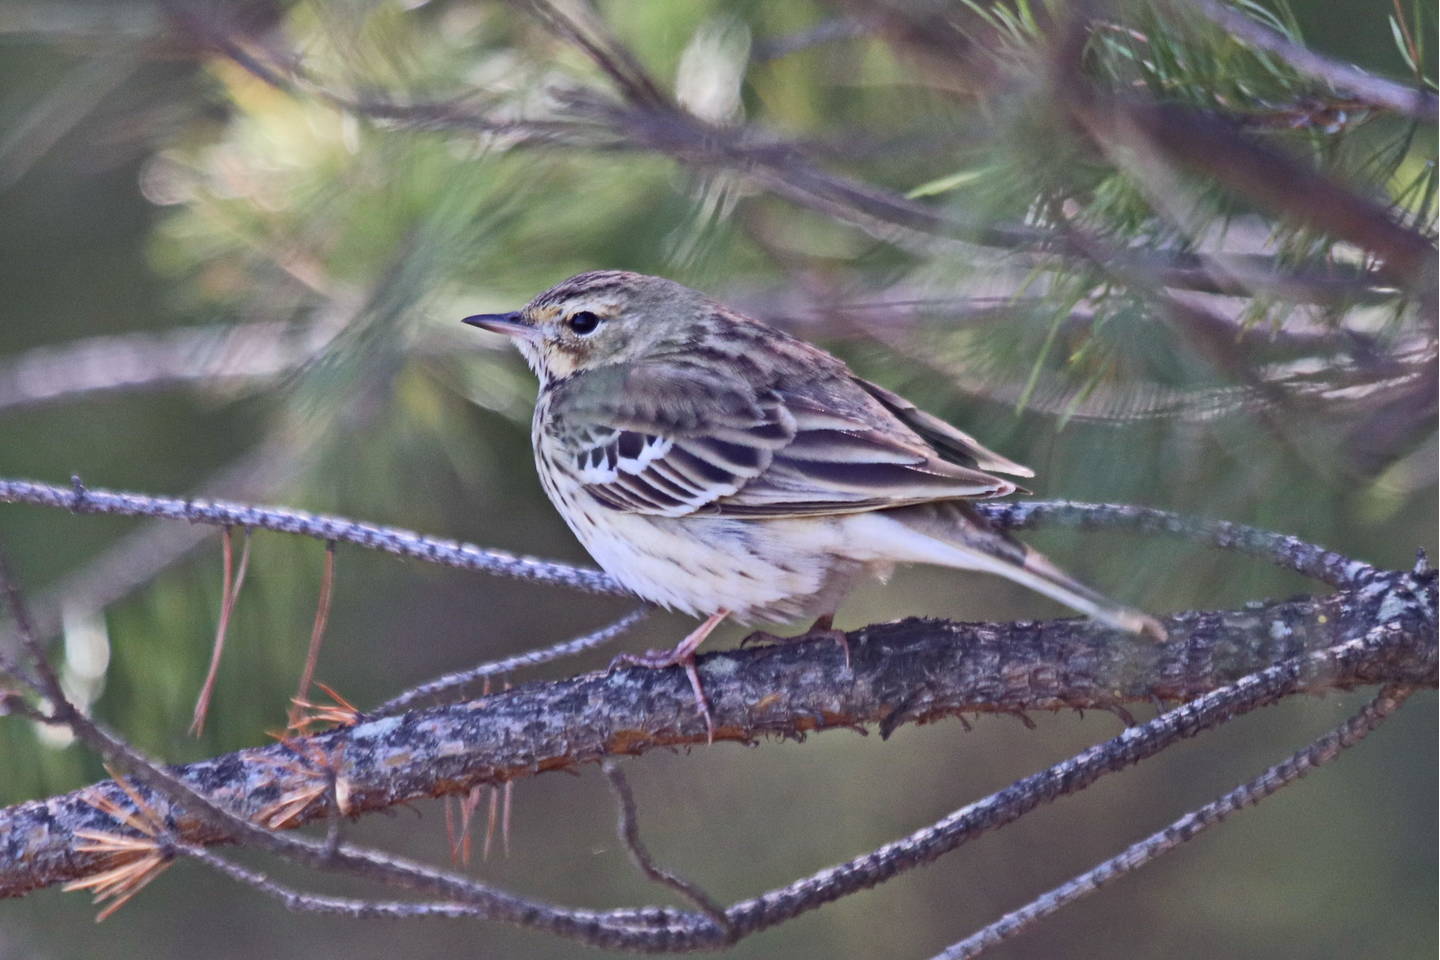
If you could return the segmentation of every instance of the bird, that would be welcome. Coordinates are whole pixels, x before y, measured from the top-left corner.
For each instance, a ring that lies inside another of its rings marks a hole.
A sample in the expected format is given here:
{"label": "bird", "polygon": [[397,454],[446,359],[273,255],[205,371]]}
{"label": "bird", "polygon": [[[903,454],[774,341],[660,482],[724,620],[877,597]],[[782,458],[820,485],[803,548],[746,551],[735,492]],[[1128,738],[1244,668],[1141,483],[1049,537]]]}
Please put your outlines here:
{"label": "bird", "polygon": [[695,662],[695,649],[727,618],[749,625],[815,617],[814,627],[794,639],[846,636],[833,628],[833,614],[854,584],[869,577],[887,578],[897,564],[917,563],[999,574],[1111,627],[1163,640],[1159,622],[1078,582],[1040,553],[990,524],[971,502],[1027,491],[1001,476],[1030,478],[1034,471],[985,447],[978,440],[890,390],[856,375],[840,358],[674,281],[627,271],[600,270],[569,277],[514,312],[468,316],[461,322],[510,338],[540,382],[531,428],[538,476],[552,504],[595,561],[629,591],[654,604],[705,619],[671,649],[619,654],[611,666],[684,667],[712,741],[714,724]]}

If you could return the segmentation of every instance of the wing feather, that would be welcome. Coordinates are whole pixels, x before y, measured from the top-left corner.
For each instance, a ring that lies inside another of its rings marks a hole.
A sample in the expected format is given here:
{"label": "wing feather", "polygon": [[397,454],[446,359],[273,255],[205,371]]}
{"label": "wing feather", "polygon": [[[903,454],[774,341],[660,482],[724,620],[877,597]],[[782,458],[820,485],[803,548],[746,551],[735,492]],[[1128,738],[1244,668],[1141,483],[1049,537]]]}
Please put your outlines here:
{"label": "wing feather", "polygon": [[939,500],[998,496],[1013,492],[1015,485],[984,472],[978,465],[1002,462],[1018,472],[1025,469],[974,444],[968,465],[946,448],[932,447],[926,434],[897,419],[896,405],[857,380],[886,410],[856,392],[884,423],[842,413],[809,396],[781,389],[757,390],[740,379],[659,364],[641,365],[600,377],[581,375],[552,389],[545,437],[576,465],[577,479],[596,500],[612,509],[663,516],[698,514],[745,517],[784,517],[858,512]]}
{"label": "wing feather", "polygon": [[962,465],[1026,478],[1034,476],[1034,471],[987,448],[973,437],[941,419],[920,409],[900,395],[871,382],[852,376],[852,380],[878,401],[903,424],[917,433],[946,459]]}

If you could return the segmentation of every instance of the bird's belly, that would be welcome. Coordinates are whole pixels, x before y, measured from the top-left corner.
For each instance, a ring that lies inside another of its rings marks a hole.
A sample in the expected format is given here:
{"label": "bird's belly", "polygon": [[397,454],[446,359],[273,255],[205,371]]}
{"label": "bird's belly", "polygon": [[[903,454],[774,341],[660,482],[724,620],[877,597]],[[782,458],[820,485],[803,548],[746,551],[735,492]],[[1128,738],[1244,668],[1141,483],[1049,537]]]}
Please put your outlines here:
{"label": "bird's belly", "polygon": [[669,518],[614,511],[593,502],[561,512],[592,557],[610,574],[641,597],[664,606],[702,616],[726,608],[739,623],[780,621],[832,612],[853,582],[867,572],[867,565],[838,555],[830,548],[835,532],[826,520],[747,520],[695,516]]}

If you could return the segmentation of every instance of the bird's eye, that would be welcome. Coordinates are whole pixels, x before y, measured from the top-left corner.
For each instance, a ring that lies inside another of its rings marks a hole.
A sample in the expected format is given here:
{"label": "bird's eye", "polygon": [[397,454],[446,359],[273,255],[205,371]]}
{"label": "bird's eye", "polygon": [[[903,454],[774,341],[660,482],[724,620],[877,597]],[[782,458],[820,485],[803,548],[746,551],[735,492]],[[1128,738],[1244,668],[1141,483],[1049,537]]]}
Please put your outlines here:
{"label": "bird's eye", "polygon": [[583,336],[593,333],[600,326],[602,319],[594,313],[589,311],[578,311],[568,317],[566,322],[573,333]]}

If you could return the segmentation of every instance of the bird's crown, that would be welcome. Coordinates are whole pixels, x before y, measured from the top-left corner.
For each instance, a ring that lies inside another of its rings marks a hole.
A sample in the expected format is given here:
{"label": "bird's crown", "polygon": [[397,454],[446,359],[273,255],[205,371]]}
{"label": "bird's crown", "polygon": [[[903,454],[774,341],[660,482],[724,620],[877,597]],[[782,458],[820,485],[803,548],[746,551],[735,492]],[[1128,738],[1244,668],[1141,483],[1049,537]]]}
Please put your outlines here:
{"label": "bird's crown", "polygon": [[685,338],[687,329],[715,313],[716,305],[698,292],[668,279],[623,271],[592,271],[571,277],[535,297],[529,304],[514,313],[482,315],[465,319],[467,323],[510,336],[543,383],[559,379],[588,368],[637,361],[666,341]]}

